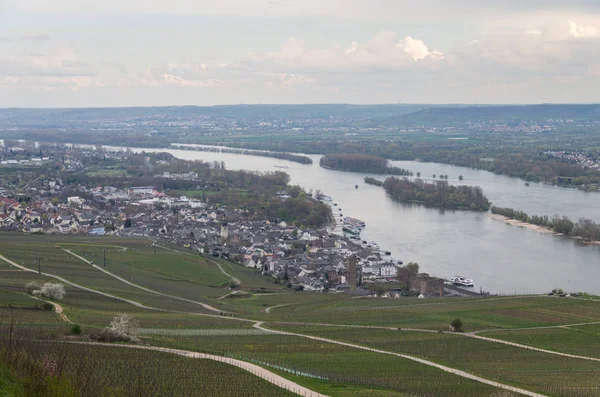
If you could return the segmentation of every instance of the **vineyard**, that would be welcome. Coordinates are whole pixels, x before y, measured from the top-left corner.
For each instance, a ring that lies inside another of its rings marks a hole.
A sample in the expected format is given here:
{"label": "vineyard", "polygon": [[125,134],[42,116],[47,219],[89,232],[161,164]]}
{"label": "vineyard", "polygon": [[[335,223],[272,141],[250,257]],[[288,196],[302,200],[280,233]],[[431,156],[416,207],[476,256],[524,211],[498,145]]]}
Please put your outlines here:
{"label": "vineyard", "polygon": [[[92,337],[105,329],[118,313],[127,313],[137,320],[140,347],[172,348],[224,357],[254,364],[314,391],[329,396],[475,396],[498,397],[519,395],[435,366],[439,364],[480,378],[547,396],[583,397],[600,395],[600,362],[592,359],[600,359],[600,300],[536,296],[480,298],[384,299],[353,299],[343,294],[317,294],[288,291],[251,269],[226,261],[192,255],[179,248],[154,248],[149,240],[69,237],[1,235],[0,254],[21,267],[45,273],[41,276],[0,259],[0,352],[0,382],[9,367],[8,379],[21,384],[32,374],[60,366],[62,375],[55,380],[65,395],[82,396],[260,396],[285,396],[294,394],[246,370],[212,360],[187,358],[164,352],[109,346],[73,344],[73,341],[94,343]],[[64,278],[66,295],[54,303],[28,294],[24,286],[31,282],[63,282],[51,276]],[[448,323],[460,317],[464,333],[448,333]],[[229,295],[232,278],[239,280],[240,294]],[[503,340],[550,351],[544,352],[501,343]],[[9,350],[21,358],[9,361]],[[216,312],[192,302],[209,304]],[[558,353],[579,355],[584,358],[567,357]],[[294,336],[275,333],[279,331],[292,332]],[[107,272],[103,272],[105,250]],[[58,303],[63,313],[54,312]],[[417,363],[409,357],[425,360]]]}
{"label": "vineyard", "polygon": [[562,396],[591,396],[600,394],[600,366],[598,362],[572,359],[471,338],[460,335],[454,335],[442,333],[432,333],[332,327],[286,326],[276,324],[275,328],[349,342],[374,348],[426,358],[438,363],[461,369],[486,378],[509,384],[517,384],[534,391]]}

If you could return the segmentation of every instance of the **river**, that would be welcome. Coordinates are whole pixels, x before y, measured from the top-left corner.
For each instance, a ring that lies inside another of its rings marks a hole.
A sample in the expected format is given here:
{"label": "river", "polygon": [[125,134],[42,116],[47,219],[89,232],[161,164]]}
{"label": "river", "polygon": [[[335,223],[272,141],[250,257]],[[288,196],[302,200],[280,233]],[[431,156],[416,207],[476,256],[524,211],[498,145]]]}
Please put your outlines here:
{"label": "river", "polygon": [[[314,162],[311,166],[277,159],[236,154],[184,150],[146,149],[146,151],[166,151],[183,160],[224,161],[228,169],[240,169],[264,171],[285,171],[290,175],[292,183],[307,189],[320,190],[333,197],[344,215],[364,220],[367,225],[363,233],[363,239],[376,241],[384,251],[391,251],[394,259],[419,263],[421,270],[435,276],[447,278],[456,275],[472,278],[476,284],[475,288],[507,294],[518,293],[544,293],[558,287],[571,292],[587,292],[600,294],[600,247],[581,243],[572,239],[509,225],[477,212],[442,210],[421,205],[394,201],[387,196],[383,188],[365,184],[363,180],[367,174],[327,170],[319,166],[319,156],[310,155]],[[521,209],[531,214],[550,215],[557,214],[566,215],[575,220],[584,216],[600,222],[600,194],[535,184],[525,186],[524,181],[483,171],[441,164],[404,161],[396,161],[392,164],[421,174],[423,179],[432,179],[433,174],[448,174],[450,184],[465,184],[481,186],[485,193],[495,205]],[[459,182],[458,175],[463,175],[464,180]],[[286,170],[274,166],[288,166]]]}

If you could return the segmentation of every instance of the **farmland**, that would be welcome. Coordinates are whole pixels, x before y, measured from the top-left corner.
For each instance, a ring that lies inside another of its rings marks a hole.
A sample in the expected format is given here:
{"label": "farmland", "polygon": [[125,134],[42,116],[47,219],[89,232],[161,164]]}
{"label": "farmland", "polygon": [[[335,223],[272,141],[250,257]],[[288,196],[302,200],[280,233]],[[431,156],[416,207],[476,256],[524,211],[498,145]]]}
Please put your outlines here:
{"label": "farmland", "polygon": [[[187,358],[165,352],[93,344],[90,337],[105,328],[117,313],[131,313],[139,322],[140,347],[180,349],[191,354],[204,353],[254,364],[318,393],[333,396],[510,396],[520,394],[505,389],[513,387],[546,396],[595,396],[600,394],[600,362],[591,360],[600,358],[600,300],[534,296],[498,298],[353,299],[343,294],[293,292],[255,271],[232,262],[192,254],[179,247],[155,247],[145,239],[60,237],[2,234],[0,241],[0,274],[0,327],[3,335],[35,336],[20,342],[27,356],[38,362],[43,357],[64,358],[67,383],[78,395],[88,395],[89,384],[101,395],[136,395],[287,396],[291,392],[239,368],[217,361]],[[65,297],[59,301],[63,314],[56,313],[47,304],[26,294],[24,286],[30,281],[56,281],[55,276],[67,281]],[[448,333],[448,324],[457,317],[463,322],[463,333]],[[21,383],[24,374],[14,369],[6,378]],[[81,326],[82,335],[71,336],[72,322]],[[129,376],[119,376],[125,368],[132,368]],[[76,358],[82,355],[90,357],[89,364]],[[8,364],[0,364],[0,378]],[[579,355],[583,358],[567,357],[558,353]],[[526,346],[549,350],[536,352]],[[71,344],[73,340],[91,344]],[[508,345],[502,340],[525,346]],[[4,349],[12,346],[3,340]],[[235,295],[229,288],[235,283]]]}

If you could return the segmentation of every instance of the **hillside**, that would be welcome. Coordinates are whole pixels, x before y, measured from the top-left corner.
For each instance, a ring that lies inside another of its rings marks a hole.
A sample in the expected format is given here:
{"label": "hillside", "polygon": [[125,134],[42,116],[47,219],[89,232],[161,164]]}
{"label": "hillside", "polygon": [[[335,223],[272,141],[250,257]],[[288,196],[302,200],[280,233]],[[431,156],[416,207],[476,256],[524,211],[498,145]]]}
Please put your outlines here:
{"label": "hillside", "polygon": [[[458,298],[353,299],[351,295],[294,292],[239,264],[195,255],[162,246],[155,253],[148,239],[58,237],[3,234],[0,240],[0,315],[7,320],[0,323],[0,347],[9,353],[0,357],[0,380],[13,385],[36,385],[39,395],[50,395],[51,390],[69,391],[70,396],[144,396],[153,391],[169,396],[280,396],[297,395],[349,397],[359,395],[382,396],[543,396],[576,397],[597,396],[600,391],[600,333],[600,301],[590,296],[571,297],[545,296]],[[142,343],[99,344],[92,338],[119,313],[128,313],[138,320]],[[25,293],[25,283],[56,280],[66,285],[66,297],[49,305]],[[87,258],[98,258],[106,249],[110,259],[106,268],[94,267]],[[448,324],[459,317],[465,332],[448,332]],[[239,292],[230,294],[228,278],[240,279]],[[37,274],[36,259],[42,257],[42,274]],[[73,322],[81,326],[81,335],[73,332]],[[21,336],[19,344],[12,343],[9,335]],[[60,376],[54,365],[60,362],[62,366]]]}
{"label": "hillside", "polygon": [[481,106],[449,107],[432,107],[382,121],[383,125],[419,125],[442,126],[459,126],[471,123],[486,123],[490,122],[503,123],[536,122],[552,120],[595,121],[600,121],[600,105],[579,105],[541,104],[543,105]]}

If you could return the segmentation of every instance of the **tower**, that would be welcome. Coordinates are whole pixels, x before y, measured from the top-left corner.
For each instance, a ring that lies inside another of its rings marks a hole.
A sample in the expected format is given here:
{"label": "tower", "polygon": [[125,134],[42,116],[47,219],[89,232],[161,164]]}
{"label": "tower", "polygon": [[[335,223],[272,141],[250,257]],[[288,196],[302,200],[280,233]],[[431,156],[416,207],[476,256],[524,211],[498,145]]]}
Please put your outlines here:
{"label": "tower", "polygon": [[353,255],[348,258],[348,284],[350,285],[351,289],[352,290],[356,290],[358,277],[357,279],[357,260],[356,256]]}
{"label": "tower", "polygon": [[229,232],[228,228],[228,224],[225,222],[221,224],[220,238],[222,243],[223,243],[227,240],[229,236],[228,232]]}

